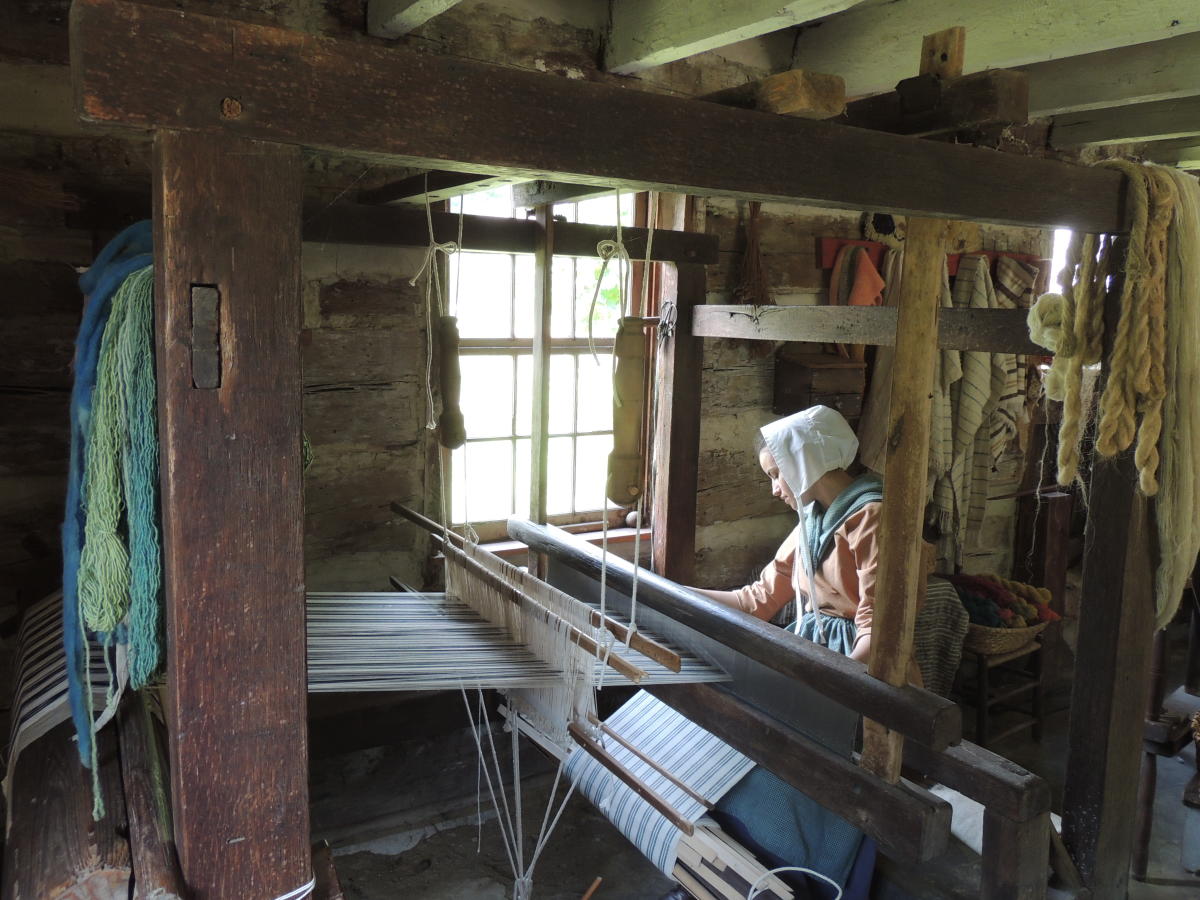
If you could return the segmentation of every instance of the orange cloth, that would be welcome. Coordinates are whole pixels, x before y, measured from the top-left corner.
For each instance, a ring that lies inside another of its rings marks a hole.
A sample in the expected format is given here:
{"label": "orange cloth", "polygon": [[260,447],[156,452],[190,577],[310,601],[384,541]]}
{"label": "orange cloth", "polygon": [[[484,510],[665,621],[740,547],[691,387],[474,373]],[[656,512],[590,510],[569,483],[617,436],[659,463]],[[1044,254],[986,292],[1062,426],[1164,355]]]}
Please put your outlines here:
{"label": "orange cloth", "polygon": [[[881,504],[876,502],[868,504],[847,518],[835,533],[833,549],[814,575],[819,599],[819,609],[831,615],[852,619],[856,626],[855,644],[871,633],[878,557],[878,540]],[[758,580],[733,592],[741,609],[768,621],[795,597],[795,584],[807,596],[810,590],[801,564],[797,572],[797,554],[799,531],[798,526],[781,545],[774,558],[763,570]]]}
{"label": "orange cloth", "polygon": [[[869,306],[883,306],[882,293],[886,283],[872,263],[864,247],[853,245],[844,245],[839,252],[832,271],[829,298],[830,305]],[[861,345],[840,345],[835,345],[840,355],[862,361],[865,357],[865,347]],[[854,273],[846,272],[852,268]]]}

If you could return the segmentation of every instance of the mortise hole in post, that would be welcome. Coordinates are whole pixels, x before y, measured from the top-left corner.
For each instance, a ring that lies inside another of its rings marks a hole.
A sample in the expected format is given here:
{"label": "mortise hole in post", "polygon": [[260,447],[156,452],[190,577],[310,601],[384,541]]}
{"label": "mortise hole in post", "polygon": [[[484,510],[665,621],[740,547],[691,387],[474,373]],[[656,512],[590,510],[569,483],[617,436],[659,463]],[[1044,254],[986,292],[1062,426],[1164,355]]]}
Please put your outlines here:
{"label": "mortise hole in post", "polygon": [[216,285],[192,284],[190,290],[191,320],[191,363],[193,387],[197,389],[215,389],[220,387],[221,379],[220,316],[220,292]]}

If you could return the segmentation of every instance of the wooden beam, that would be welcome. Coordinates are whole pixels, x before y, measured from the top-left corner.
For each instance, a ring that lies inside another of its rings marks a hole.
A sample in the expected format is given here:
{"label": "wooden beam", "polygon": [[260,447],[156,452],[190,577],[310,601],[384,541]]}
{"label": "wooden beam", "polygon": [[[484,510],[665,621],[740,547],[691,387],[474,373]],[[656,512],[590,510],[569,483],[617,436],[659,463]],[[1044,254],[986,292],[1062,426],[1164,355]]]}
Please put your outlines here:
{"label": "wooden beam", "polygon": [[[803,683],[849,708],[879,720],[933,748],[942,749],[961,739],[961,710],[949,700],[911,686],[893,687],[867,674],[865,665],[812,642],[797,640],[792,634],[743,612],[716,603],[654,573],[643,570],[639,573],[638,601],[772,669]],[[554,561],[597,580],[603,563],[606,567],[608,584],[614,589],[628,594],[632,587],[633,564],[610,555],[605,564],[601,550],[552,526],[540,526],[514,518],[508,522],[510,536],[552,556]]]}
{"label": "wooden beam", "polygon": [[[162,131],[156,141],[154,215],[158,394],[160,440],[172,794],[176,843],[187,884],[197,900],[230,896],[279,897],[310,879],[307,773],[300,354],[300,227],[302,170],[299,149],[233,138]],[[219,294],[220,388],[194,388],[191,364],[192,287],[215,286]]]}
{"label": "wooden beam", "polygon": [[[336,205],[306,209],[303,233],[305,242],[389,246],[425,246],[428,242],[428,228],[424,211],[399,207],[372,207],[360,205]],[[534,221],[486,216],[464,215],[463,220],[463,249],[512,253],[535,253],[539,230]],[[718,261],[718,238],[714,235],[662,230],[656,230],[651,248],[652,261],[710,265]],[[614,227],[573,223],[555,222],[555,256],[597,257],[597,243],[615,236]],[[459,215],[453,213],[433,212],[434,237],[440,242],[458,240]],[[647,228],[623,227],[623,240],[632,257],[644,259],[648,234]]]}
{"label": "wooden beam", "polygon": [[853,126],[916,136],[923,136],[966,129],[994,123],[1025,123],[1028,118],[1028,78],[1021,72],[997,69],[944,80],[928,74],[901,81],[895,91],[862,99],[849,104],[843,117],[837,121]]}
{"label": "wooden beam", "polygon": [[[1124,179],[1118,172],[854,129],[823,122],[777,116],[391,47],[384,47],[115,0],[76,0],[71,9],[71,45],[76,107],[90,121],[217,132],[321,148],[421,167],[505,174],[634,189],[800,202],[816,206],[939,216],[1005,224],[1070,227],[1093,232],[1116,232],[1125,228]],[[729,148],[712,134],[737,135],[737,166],[730,165]],[[883,15],[901,4],[889,4],[874,12]],[[1004,7],[1006,29],[1013,11]]]}
{"label": "wooden beam", "polygon": [[904,748],[905,767],[943,784],[976,801],[1005,818],[1023,822],[1049,811],[1051,800],[1049,784],[1040,777],[985,749],[966,741],[937,752],[912,741],[906,741]]}
{"label": "wooden beam", "polygon": [[[925,505],[935,363],[938,350],[937,325],[945,266],[945,252],[952,224],[944,220],[910,219],[897,310],[896,342],[888,414],[888,434],[884,476],[887,487],[881,508],[875,605],[868,673],[894,686],[908,684],[917,609],[923,595],[925,575],[921,565],[923,516]],[[898,780],[902,763],[903,735],[871,719],[865,720],[862,766],[891,782]]]}
{"label": "wooden beam", "polygon": [[432,203],[445,201],[452,198],[514,184],[515,179],[509,176],[483,175],[470,173],[435,170],[430,172],[413,176],[375,188],[359,192],[357,199],[359,203],[384,205],[397,204],[414,204],[423,205],[427,200]]}
{"label": "wooden beam", "polygon": [[612,0],[611,21],[605,53],[605,67],[610,73],[631,74],[744,40],[757,37],[839,12],[853,5],[854,0],[794,0],[788,3],[777,0],[743,0],[737,3],[712,3],[705,0]]}
{"label": "wooden beam", "polygon": [[865,4],[823,21],[819,28],[803,29],[797,37],[793,65],[842,74],[851,97],[887,91],[900,79],[913,73],[906,63],[922,43],[923,36],[953,26],[964,26],[970,38],[966,48],[964,72],[1013,67],[1120,47],[1200,31],[1200,9],[1167,0],[1146,0],[1135,5],[1109,0],[1081,4],[1070,0],[1014,0],[1008,3],[947,3],[942,0],[899,0],[886,4]]}
{"label": "wooden beam", "polygon": [[1162,140],[1200,135],[1200,95],[1065,114],[1054,118],[1049,140],[1053,146],[1063,148],[1089,144],[1096,145]]}
{"label": "wooden beam", "polygon": [[1028,76],[1030,85],[1030,116],[1039,117],[1185,97],[1200,94],[1200,31],[1161,40],[1050,60],[1020,67]]}
{"label": "wooden beam", "polygon": [[461,0],[367,0],[367,19],[368,33],[375,37],[394,38],[407,34],[456,5]]}
{"label": "wooden beam", "polygon": [[[1092,474],[1085,539],[1082,596],[1086,596],[1079,618],[1063,806],[1063,839],[1085,882],[1097,900],[1126,897],[1133,834],[1145,707],[1149,684],[1154,622],[1153,579],[1155,554],[1147,499],[1139,494],[1132,449],[1111,461],[1097,461]],[[1106,379],[1122,278],[1115,278],[1105,302],[1105,351],[1100,390]]]}
{"label": "wooden beam", "polygon": [[[692,333],[697,336],[755,340],[829,342],[895,346],[897,331],[897,308],[891,307],[786,306],[756,307],[745,305],[707,305],[695,310]],[[937,346],[948,349],[1044,355],[1047,351],[1029,340],[1026,310],[990,310],[943,309],[937,319]]]}
{"label": "wooden beam", "polygon": [[757,763],[871,836],[890,854],[909,861],[925,861],[943,853],[949,840],[950,804],[909,783],[892,784],[882,780],[731,694],[723,685],[693,684],[649,688],[653,695]]}
{"label": "wooden beam", "polygon": [[1150,161],[1185,169],[1191,169],[1200,168],[1200,138],[1192,137],[1151,143],[1141,149],[1140,155]]}
{"label": "wooden beam", "polygon": [[705,303],[706,277],[704,267],[695,264],[681,266],[663,273],[664,297],[675,296],[663,301],[663,315],[673,308],[675,320],[671,330],[660,328],[655,383],[657,418],[654,446],[654,495],[652,499],[652,558],[656,572],[678,583],[691,584],[695,573],[696,528],[703,343],[692,331],[694,311]]}

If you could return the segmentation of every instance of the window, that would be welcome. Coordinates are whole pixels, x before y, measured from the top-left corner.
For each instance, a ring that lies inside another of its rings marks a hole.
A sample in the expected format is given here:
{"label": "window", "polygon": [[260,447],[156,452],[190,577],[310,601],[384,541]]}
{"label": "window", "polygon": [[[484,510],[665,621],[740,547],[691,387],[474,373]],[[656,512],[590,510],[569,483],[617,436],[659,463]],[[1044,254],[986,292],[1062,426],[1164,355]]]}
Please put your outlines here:
{"label": "window", "polygon": [[[454,522],[488,523],[529,512],[530,490],[534,314],[533,255],[465,252],[450,258],[450,310],[457,315],[461,339],[462,405],[468,442],[450,455],[451,516]],[[616,261],[607,266],[593,318],[594,359],[588,345],[589,310],[601,268],[600,259],[556,256],[553,261],[552,290],[547,513],[555,522],[595,521],[603,508],[607,458],[612,446],[611,386],[612,348],[621,309]],[[483,215],[523,217],[525,210],[513,208],[511,186],[453,199],[450,210]],[[556,219],[593,224],[616,224],[617,200],[611,195],[554,206]],[[621,195],[621,224],[633,224],[634,196]]]}

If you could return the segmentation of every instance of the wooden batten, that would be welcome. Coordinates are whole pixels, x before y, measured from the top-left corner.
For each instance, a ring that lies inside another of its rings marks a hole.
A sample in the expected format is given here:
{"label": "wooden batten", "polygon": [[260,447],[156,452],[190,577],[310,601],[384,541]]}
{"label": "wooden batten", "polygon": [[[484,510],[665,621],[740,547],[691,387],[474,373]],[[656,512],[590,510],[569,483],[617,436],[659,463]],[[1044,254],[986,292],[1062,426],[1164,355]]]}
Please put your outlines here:
{"label": "wooden batten", "polygon": [[[392,47],[386,47],[115,0],[75,0],[70,15],[73,88],[77,110],[87,121],[227,134],[338,151],[413,166],[595,184],[607,188],[694,193],[1021,225],[1071,227],[1093,233],[1125,230],[1124,178],[1119,172],[849,128],[830,123],[779,116]],[[737,135],[737,166],[730,166],[729,148],[712,134]]]}
{"label": "wooden batten", "polygon": [[[693,334],[697,336],[776,341],[795,341],[895,346],[897,339],[897,309],[893,307],[708,305],[696,309],[693,319]],[[935,345],[948,349],[1011,353],[1040,356],[1048,352],[1029,339],[1026,309],[943,309],[938,316]]]}

